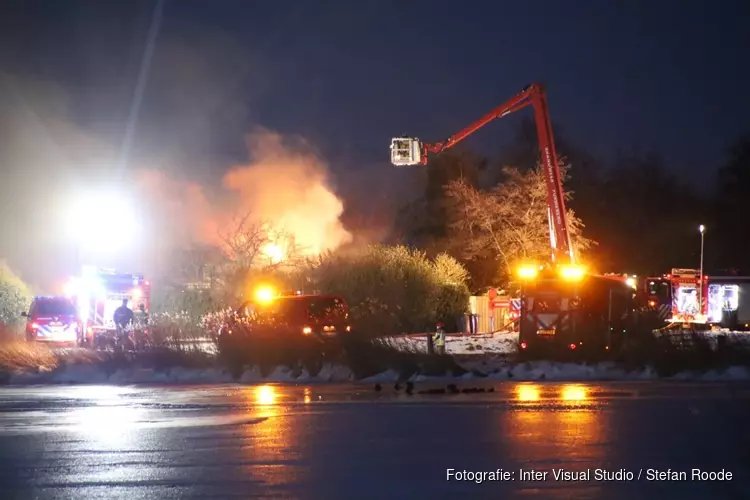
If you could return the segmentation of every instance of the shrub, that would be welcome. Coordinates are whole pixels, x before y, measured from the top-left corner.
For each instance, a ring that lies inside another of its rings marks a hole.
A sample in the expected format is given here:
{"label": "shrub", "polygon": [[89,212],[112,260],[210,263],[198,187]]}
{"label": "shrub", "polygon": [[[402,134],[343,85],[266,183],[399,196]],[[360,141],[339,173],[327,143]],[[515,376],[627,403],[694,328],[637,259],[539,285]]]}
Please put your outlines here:
{"label": "shrub", "polygon": [[157,346],[183,349],[192,346],[195,341],[209,339],[215,340],[219,324],[227,313],[211,290],[199,289],[193,289],[167,284],[163,284],[153,289],[150,324],[152,342]]}
{"label": "shrub", "polygon": [[262,375],[267,376],[276,366],[284,366],[301,371],[304,367],[311,375],[316,375],[322,367],[324,361],[336,363],[341,360],[339,346],[332,342],[322,342],[314,338],[267,335],[255,335],[248,332],[243,325],[236,325],[231,337],[225,337],[219,340],[219,359],[221,363],[228,367],[235,376],[239,376],[244,368],[251,366],[259,367]]}
{"label": "shrub", "polygon": [[183,313],[157,313],[151,315],[150,324],[151,338],[154,346],[182,349],[196,347],[196,343],[202,343],[209,341],[215,344],[220,326],[226,322],[232,312],[231,308],[205,314],[197,318],[189,314]]}
{"label": "shrub", "polygon": [[183,287],[166,284],[153,287],[152,296],[152,302],[151,311],[155,313],[180,314],[189,316],[197,319],[208,313],[212,312],[219,307],[218,302],[212,294],[210,290],[196,289],[188,289]]}
{"label": "shrub", "polygon": [[324,364],[337,364],[349,367],[355,378],[359,379],[379,374],[389,370],[396,371],[403,380],[418,374],[443,376],[447,373],[461,375],[466,372],[449,356],[433,356],[422,353],[400,350],[382,339],[368,339],[361,336],[346,336],[336,339],[319,340],[307,337],[275,336],[257,336],[251,334],[240,325],[231,337],[219,342],[219,359],[235,377],[239,377],[246,368],[253,366],[258,367],[262,376],[267,376],[276,366],[285,366],[301,374],[303,369],[313,376],[319,373]]}
{"label": "shrub", "polygon": [[4,264],[0,264],[0,333],[5,337],[18,335],[23,322],[20,313],[28,309],[32,298],[30,288]]}
{"label": "shrub", "polygon": [[355,253],[345,254],[330,254],[322,258],[311,271],[311,280],[318,291],[343,296],[350,305],[353,327],[357,333],[370,335],[421,332],[433,329],[436,321],[441,320],[451,329],[455,328],[457,318],[467,311],[469,294],[467,283],[468,273],[460,264],[448,255],[441,255],[431,261],[425,253],[402,246],[387,246],[375,245]]}

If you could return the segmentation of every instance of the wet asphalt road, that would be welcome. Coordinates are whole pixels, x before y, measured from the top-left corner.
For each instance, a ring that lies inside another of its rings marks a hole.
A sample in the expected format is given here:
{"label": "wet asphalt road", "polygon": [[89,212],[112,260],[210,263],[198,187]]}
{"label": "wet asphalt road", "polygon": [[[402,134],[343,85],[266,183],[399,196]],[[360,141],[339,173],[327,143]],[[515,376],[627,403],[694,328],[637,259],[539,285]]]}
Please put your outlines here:
{"label": "wet asphalt road", "polygon": [[[571,384],[494,383],[495,393],[408,396],[388,385],[378,394],[370,385],[147,387],[94,386],[7,388],[0,390],[0,499],[77,499],[292,498],[329,499],[382,498],[587,498],[622,499],[749,498],[750,488],[750,385],[654,383]],[[552,469],[629,471],[641,480],[556,482]],[[492,471],[503,469],[513,479],[481,482],[446,480],[447,470]],[[687,471],[687,481],[646,481],[647,469]],[[690,481],[691,469],[732,472],[732,481]],[[520,470],[548,472],[546,480],[530,481],[519,478]]]}

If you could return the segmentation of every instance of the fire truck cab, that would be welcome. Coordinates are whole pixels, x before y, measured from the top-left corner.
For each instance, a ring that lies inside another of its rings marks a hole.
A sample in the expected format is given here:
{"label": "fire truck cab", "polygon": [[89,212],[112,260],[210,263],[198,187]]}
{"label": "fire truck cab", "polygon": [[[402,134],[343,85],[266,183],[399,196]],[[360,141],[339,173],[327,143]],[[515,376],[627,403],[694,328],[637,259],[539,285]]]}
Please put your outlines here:
{"label": "fire truck cab", "polygon": [[645,291],[649,309],[656,308],[663,323],[672,324],[713,326],[735,330],[745,330],[750,328],[750,301],[743,299],[750,290],[750,277],[730,275],[724,276],[701,276],[698,269],[672,269],[672,273],[657,277],[646,278]]}
{"label": "fire truck cab", "polygon": [[567,350],[607,350],[621,347],[631,329],[635,305],[635,289],[627,280],[585,273],[561,273],[553,269],[541,269],[535,276],[528,276],[524,281],[522,294],[519,343],[522,352],[545,354]]}

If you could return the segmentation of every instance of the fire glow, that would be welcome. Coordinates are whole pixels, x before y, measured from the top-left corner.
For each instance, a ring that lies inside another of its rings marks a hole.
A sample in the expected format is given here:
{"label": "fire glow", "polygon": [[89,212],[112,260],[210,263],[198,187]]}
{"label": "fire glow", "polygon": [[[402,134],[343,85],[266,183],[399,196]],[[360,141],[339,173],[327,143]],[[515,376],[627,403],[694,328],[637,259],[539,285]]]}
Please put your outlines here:
{"label": "fire glow", "polygon": [[[276,238],[269,234],[269,240],[259,251],[274,264],[287,258],[291,247],[286,241],[293,242],[295,252],[301,256],[315,256],[351,241],[352,237],[340,220],[344,206],[330,186],[326,165],[312,153],[288,147],[278,134],[264,131],[251,135],[248,142],[252,162],[231,168],[223,177],[220,190],[212,192],[205,186],[192,182],[174,179],[156,171],[141,171],[139,183],[156,205],[164,220],[164,229],[171,232],[173,237],[182,242],[195,241],[221,247],[226,233],[230,232],[237,217],[250,216],[250,222],[268,227],[287,237]],[[174,227],[176,220],[186,221],[186,227]]]}

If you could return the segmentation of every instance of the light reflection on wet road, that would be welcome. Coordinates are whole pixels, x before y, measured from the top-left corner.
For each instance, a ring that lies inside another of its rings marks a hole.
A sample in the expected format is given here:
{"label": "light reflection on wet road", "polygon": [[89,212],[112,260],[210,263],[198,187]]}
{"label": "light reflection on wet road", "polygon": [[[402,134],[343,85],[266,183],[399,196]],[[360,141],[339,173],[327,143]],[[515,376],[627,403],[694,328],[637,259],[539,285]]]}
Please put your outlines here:
{"label": "light reflection on wet road", "polygon": [[[406,395],[387,384],[380,393],[371,386],[340,385],[286,386],[228,386],[160,388],[95,386],[12,388],[0,389],[0,490],[3,498],[127,498],[131,500],[151,498],[454,498],[460,494],[476,498],[626,498],[636,494],[647,498],[742,498],[750,493],[750,385],[641,383],[577,384],[494,383],[495,393]],[[598,468],[612,470],[669,469],[682,471],[726,469],[735,475],[731,482],[597,482],[564,483],[553,480],[551,469],[577,471]],[[446,482],[447,469],[479,471],[513,471],[515,481]],[[519,469],[549,471],[547,481],[520,481]],[[491,387],[473,382],[469,387]]]}

